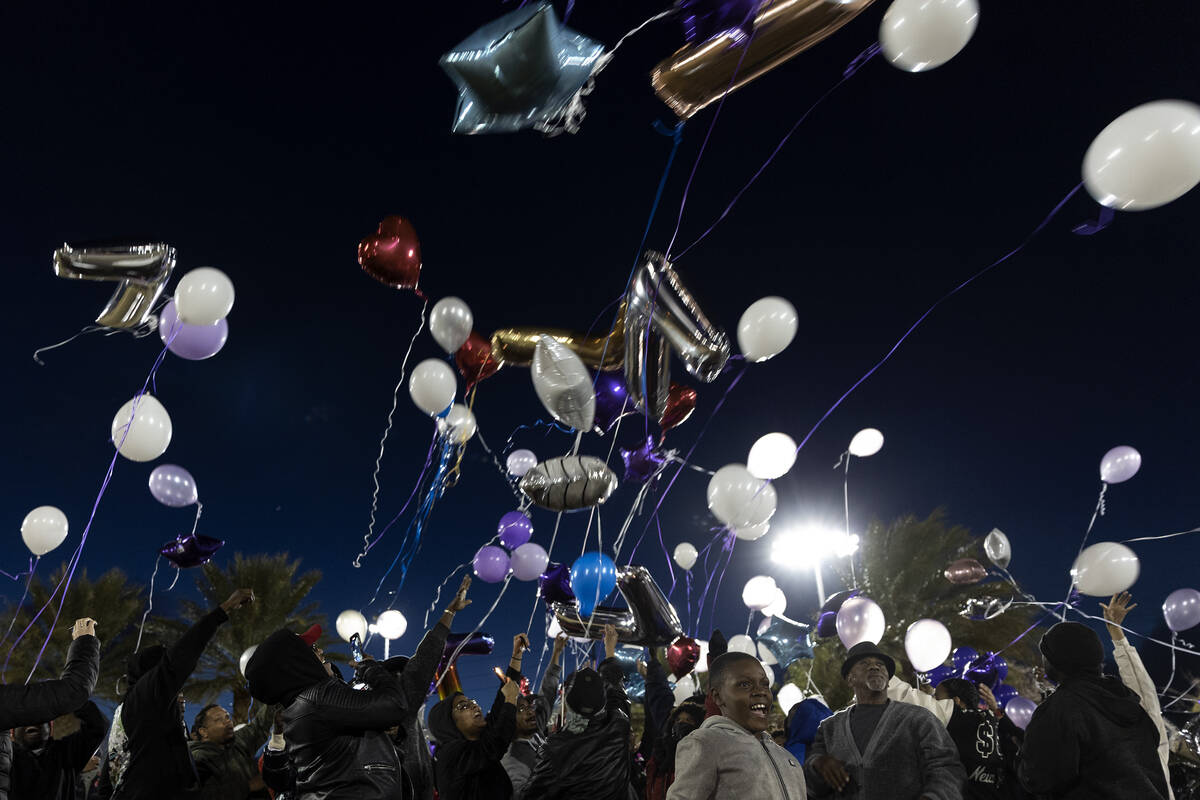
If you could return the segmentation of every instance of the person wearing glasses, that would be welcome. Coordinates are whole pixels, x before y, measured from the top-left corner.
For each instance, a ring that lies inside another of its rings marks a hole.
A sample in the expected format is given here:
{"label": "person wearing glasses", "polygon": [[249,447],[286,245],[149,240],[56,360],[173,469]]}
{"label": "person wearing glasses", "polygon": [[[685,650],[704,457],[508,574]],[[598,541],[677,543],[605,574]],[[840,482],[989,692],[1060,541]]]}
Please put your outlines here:
{"label": "person wearing glasses", "polygon": [[[520,693],[518,681],[507,677],[497,696],[490,711],[485,717],[478,703],[458,691],[436,704],[429,713],[429,728],[438,745],[436,756],[436,782],[440,800],[509,800],[513,794],[512,784],[502,763],[503,758],[516,735],[518,697]],[[530,645],[525,634],[518,634],[514,639],[513,654],[509,667],[519,674],[523,651]]]}

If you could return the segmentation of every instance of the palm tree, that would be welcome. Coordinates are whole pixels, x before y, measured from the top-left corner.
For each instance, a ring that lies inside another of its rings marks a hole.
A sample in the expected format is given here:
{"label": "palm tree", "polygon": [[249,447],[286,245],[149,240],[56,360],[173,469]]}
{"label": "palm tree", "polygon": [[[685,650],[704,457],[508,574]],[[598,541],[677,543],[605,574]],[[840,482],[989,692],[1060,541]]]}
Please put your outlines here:
{"label": "palm tree", "polygon": [[[204,565],[196,580],[196,585],[205,602],[183,601],[184,620],[160,620],[159,627],[179,634],[227,598],[238,588],[251,588],[255,595],[255,602],[237,611],[230,622],[221,626],[205,651],[191,681],[185,691],[190,702],[210,703],[227,690],[233,694],[233,717],[236,722],[247,722],[251,698],[239,664],[242,654],[280,628],[286,627],[299,632],[314,624],[325,626],[325,617],[317,612],[317,603],[305,600],[321,578],[320,570],[311,570],[298,574],[301,560],[290,561],[287,553],[246,556],[238,552],[222,569],[211,563]],[[323,635],[322,644],[329,639]]]}
{"label": "palm tree", "polygon": [[[38,661],[33,680],[54,679],[61,673],[71,641],[72,624],[76,618],[91,617],[97,620],[97,635],[102,641],[99,679],[94,694],[104,700],[119,702],[118,680],[124,673],[128,656],[133,652],[146,602],[144,587],[131,581],[120,569],[111,569],[95,581],[90,580],[86,568],[75,573],[52,636],[39,661],[38,655],[53,623],[61,595],[55,595],[54,603],[42,614],[12,651],[5,674],[6,682],[24,681]],[[5,629],[9,621],[14,623],[11,632],[0,649],[0,664],[30,621],[47,602],[67,569],[64,563],[45,582],[36,575],[30,584],[29,595],[20,607],[8,606],[2,610]],[[142,646],[154,639],[148,630]]]}
{"label": "palm tree", "polygon": [[[965,602],[973,598],[1020,599],[1019,590],[1002,578],[994,576],[972,585],[952,585],[942,573],[949,563],[962,558],[973,558],[987,566],[981,539],[973,536],[965,527],[947,524],[943,510],[937,510],[924,520],[909,514],[886,526],[876,521],[868,529],[861,552],[858,588],[882,607],[887,625],[879,646],[897,659],[898,670],[914,675],[905,655],[904,638],[908,627],[918,619],[929,618],[942,622],[950,632],[954,646],[967,645],[981,652],[1005,650],[1003,654],[1012,667],[1007,681],[1027,696],[1036,697],[1029,666],[1040,664],[1036,644],[1042,632],[1029,629],[1045,614],[1041,608],[1015,605],[991,620],[973,620],[961,615]],[[798,662],[789,671],[789,678],[804,689],[811,680],[836,710],[849,702],[850,694],[839,673],[846,650],[836,637],[823,641],[814,648],[815,659]],[[849,573],[843,576],[847,586],[851,585]]]}

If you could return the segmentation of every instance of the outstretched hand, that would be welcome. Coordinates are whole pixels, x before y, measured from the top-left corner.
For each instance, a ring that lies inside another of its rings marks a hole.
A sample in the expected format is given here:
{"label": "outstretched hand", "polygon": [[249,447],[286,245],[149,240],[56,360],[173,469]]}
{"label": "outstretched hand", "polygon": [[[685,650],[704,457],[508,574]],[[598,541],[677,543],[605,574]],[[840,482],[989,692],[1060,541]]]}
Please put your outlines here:
{"label": "outstretched hand", "polygon": [[220,606],[227,615],[234,610],[238,609],[254,601],[255,598],[253,590],[248,588],[239,588],[231,594],[229,598]]}
{"label": "outstretched hand", "polygon": [[987,708],[994,714],[999,714],[999,704],[990,688],[986,684],[980,683],[977,687],[980,698],[983,700]]}
{"label": "outstretched hand", "polygon": [[531,646],[527,635],[522,632],[514,636],[512,656],[513,660],[519,659],[523,656],[523,652]]}
{"label": "outstretched hand", "polygon": [[553,646],[552,657],[552,661],[556,663],[565,649],[565,648],[570,638],[564,633],[559,633],[555,638]]}
{"label": "outstretched hand", "polygon": [[837,759],[827,755],[821,755],[813,760],[811,764],[812,769],[831,787],[839,792],[849,783],[850,777],[842,762]]}
{"label": "outstretched hand", "polygon": [[76,620],[73,626],[72,633],[72,640],[78,639],[80,636],[89,635],[95,636],[96,620],[89,618],[82,618]]}
{"label": "outstretched hand", "polygon": [[519,683],[511,679],[507,679],[500,691],[506,703],[515,705],[520,691]]}
{"label": "outstretched hand", "polygon": [[610,658],[615,656],[618,642],[618,633],[613,625],[609,624],[604,626],[604,644],[606,653],[606,657]]}
{"label": "outstretched hand", "polygon": [[1112,596],[1108,604],[1100,603],[1110,635],[1115,640],[1121,640],[1125,638],[1120,626],[1129,612],[1137,607],[1136,603],[1130,604],[1132,597],[1127,591]]}
{"label": "outstretched hand", "polygon": [[453,599],[446,609],[447,613],[456,613],[466,608],[472,601],[467,598],[467,593],[471,583],[471,575],[465,575],[458,590]]}

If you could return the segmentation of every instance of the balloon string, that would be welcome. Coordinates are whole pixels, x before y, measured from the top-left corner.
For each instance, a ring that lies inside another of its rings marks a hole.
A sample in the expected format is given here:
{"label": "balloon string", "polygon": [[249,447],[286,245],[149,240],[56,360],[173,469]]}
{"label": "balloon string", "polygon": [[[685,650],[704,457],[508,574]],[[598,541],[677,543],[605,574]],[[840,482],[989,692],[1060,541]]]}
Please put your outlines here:
{"label": "balloon string", "polygon": [[727,553],[724,566],[720,568],[716,588],[712,596],[712,604],[710,608],[710,629],[714,623],[715,613],[718,603],[717,598],[719,597],[720,589],[729,566],[730,566],[735,545],[737,540],[735,535],[731,532],[727,536],[726,542],[724,548]]}
{"label": "balloon string", "polygon": [[[1187,698],[1193,700],[1197,699],[1191,696],[1191,692],[1200,684],[1200,679],[1196,679],[1190,685],[1187,690],[1173,698],[1167,704],[1162,707],[1162,711],[1164,711],[1182,699]],[[1163,694],[1167,691],[1164,689]]]}
{"label": "balloon string", "polygon": [[1081,181],[1067,194],[1017,247],[971,276],[934,302],[908,329],[884,356],[846,390],[819,419],[796,448],[798,453],[831,414],[863,383],[885,364],[916,329],[944,302],[993,269],[1024,249],[1035,236],[1042,231],[1067,203],[1084,186]]}
{"label": "balloon string", "polygon": [[34,557],[30,556],[27,571],[18,573],[15,575],[9,573],[3,570],[0,570],[0,574],[9,579],[15,581],[30,574],[34,567],[35,563]]}
{"label": "balloon string", "polygon": [[[1102,516],[1105,512],[1105,496],[1108,486],[1108,482],[1102,481],[1101,487],[1096,505],[1077,552],[1076,562],[1085,548],[1088,539],[1099,516]],[[1068,587],[1068,594],[1067,599],[1069,600],[1071,592],[1075,585],[1073,575]],[[1066,615],[1064,609],[1061,620],[1065,621]]]}
{"label": "balloon string", "polygon": [[9,648],[2,671],[6,670],[13,651],[53,602],[56,595],[61,591],[59,603],[43,644],[36,657],[26,682],[30,681],[50,641],[65,603],[65,598],[80,560],[101,502],[111,481],[120,452],[136,417],[137,409],[151,382],[164,361],[169,348],[176,335],[173,331],[159,353],[140,389],[133,399],[129,420],[121,429],[120,441],[115,444],[114,451],[87,522],[82,532],[80,541],[64,571],[64,575],[43,606]]}
{"label": "balloon string", "polygon": [[1171,632],[1171,669],[1169,678],[1161,693],[1164,694],[1168,692],[1176,677],[1176,654],[1178,638],[1178,633],[1173,631]]}
{"label": "balloon string", "polygon": [[195,536],[200,518],[202,514],[202,509],[203,507],[201,502],[197,500],[196,505],[197,506],[191,535]]}
{"label": "balloon string", "polygon": [[429,607],[425,612],[423,630],[429,630],[429,618],[436,608],[440,599],[441,592],[448,582],[461,570],[470,565],[470,561],[457,566],[449,573],[445,577],[439,585],[436,590],[434,598]]}
{"label": "balloon string", "polygon": [[367,551],[374,547],[404,514],[418,492],[432,463],[433,455],[437,442],[438,434],[435,426],[425,461],[411,492],[408,498],[402,507],[397,513],[380,532],[374,540],[368,544]]}
{"label": "balloon string", "polygon": [[153,608],[153,597],[155,580],[162,559],[161,555],[156,558],[155,565],[149,586],[148,599],[148,604],[141,620],[138,637],[135,646],[134,653],[139,652],[144,630],[147,619]]}
{"label": "balloon string", "polygon": [[[155,332],[157,328],[157,321],[148,320],[132,328],[118,328],[99,325],[89,325],[84,327],[77,333],[55,344],[39,348],[32,355],[33,360],[40,366],[45,366],[45,362],[39,357],[41,353],[56,349],[64,346],[83,336],[95,333],[103,333],[106,337],[128,332],[136,339],[141,339]],[[171,299],[167,298],[151,309],[151,314],[159,312]]]}
{"label": "balloon string", "polygon": [[[848,474],[851,458],[848,450],[843,455],[845,463],[844,474],[844,503],[845,527],[847,540],[849,540],[851,535],[850,530],[849,504],[848,495]],[[857,589],[858,585],[857,575],[855,565],[854,553],[851,552],[849,560],[852,582],[852,588]],[[818,564],[817,569],[821,569]]]}
{"label": "balloon string", "polygon": [[878,43],[874,43],[856,57],[844,71],[842,77],[813,103],[800,117],[780,141],[768,157],[742,188],[737,192],[721,214],[702,234],[675,257],[676,262],[680,260],[692,249],[707,237],[728,215],[743,195],[761,176],[794,134],[816,108],[845,83],[868,61],[881,50]]}
{"label": "balloon string", "polygon": [[672,556],[668,551],[665,543],[662,530],[661,520],[656,514],[655,519],[657,529],[659,542],[671,576],[671,586],[668,594],[668,598],[672,595],[677,585]]}
{"label": "balloon string", "polygon": [[[1188,655],[1197,655],[1192,647],[1182,647],[1175,644],[1162,641],[1140,632],[1111,622],[1104,618],[1088,614],[1076,607],[1070,605],[1069,610],[1085,619],[1101,622],[1118,628],[1124,632],[1148,641]],[[1038,606],[1044,608],[1057,608],[1061,603],[1050,603],[1035,601],[1013,603],[1018,605]],[[1182,640],[1178,640],[1182,644],[1188,644]]]}
{"label": "balloon string", "polygon": [[[549,560],[552,556],[554,547],[562,518],[564,512],[561,511],[556,514],[555,522],[549,547],[547,549],[547,558],[549,565]],[[526,634],[531,630],[532,622],[536,612],[541,595],[541,587],[539,586],[538,590],[535,594],[533,605],[527,626],[525,630]]]}
{"label": "balloon string", "polygon": [[[4,635],[0,640],[0,644],[7,640],[12,631],[24,602],[28,595],[37,565],[40,561],[40,555],[30,561],[30,567],[28,572],[28,576],[22,596],[15,608],[13,618],[8,627]],[[5,678],[1,674],[0,679]]]}
{"label": "balloon string", "polygon": [[[447,664],[454,664],[459,654],[475,634],[479,633],[487,620],[496,609],[500,601],[504,595],[512,579],[511,574],[505,578],[501,589],[495,601],[479,622],[474,626],[472,630],[459,644],[452,653],[450,658],[447,660]],[[439,686],[449,672],[446,668],[438,678],[435,687]]]}
{"label": "balloon string", "polygon": [[167,590],[169,592],[173,590],[179,579],[182,573],[181,567],[175,566],[175,575],[170,585]]}
{"label": "balloon string", "polygon": [[1200,527],[1184,531],[1157,536],[1140,537],[1121,541],[1122,544],[1145,541],[1150,541],[1166,539],[1196,533],[1200,533]]}
{"label": "balloon string", "polygon": [[688,635],[693,637],[697,635],[696,628],[693,620],[691,592],[692,588],[692,573],[690,569],[685,571],[686,603],[686,620]]}
{"label": "balloon string", "polygon": [[755,610],[751,609],[748,616],[746,628],[745,635],[749,636],[754,616],[754,611]]}
{"label": "balloon string", "polygon": [[394,388],[391,407],[387,416],[385,429],[382,435],[372,477],[373,489],[368,530],[363,539],[363,549],[352,563],[355,568],[361,568],[361,562],[374,544],[371,540],[375,524],[380,490],[379,475],[388,437],[393,426],[393,417],[398,405],[399,392],[404,382],[407,364],[416,340],[424,328],[428,303],[428,299],[421,295],[423,302],[418,328],[411,338],[401,364],[400,376]]}

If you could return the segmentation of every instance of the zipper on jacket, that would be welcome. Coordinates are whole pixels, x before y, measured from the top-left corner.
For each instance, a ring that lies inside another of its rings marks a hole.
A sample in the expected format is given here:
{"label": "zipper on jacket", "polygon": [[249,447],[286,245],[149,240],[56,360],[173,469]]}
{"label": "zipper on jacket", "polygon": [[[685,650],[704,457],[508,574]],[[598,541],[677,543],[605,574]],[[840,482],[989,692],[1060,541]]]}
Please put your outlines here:
{"label": "zipper on jacket", "polygon": [[764,752],[772,766],[779,782],[783,798],[790,800],[790,795],[778,766],[771,755],[770,751],[763,740],[759,739],[760,744],[763,748]]}

